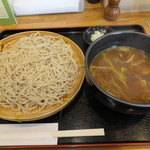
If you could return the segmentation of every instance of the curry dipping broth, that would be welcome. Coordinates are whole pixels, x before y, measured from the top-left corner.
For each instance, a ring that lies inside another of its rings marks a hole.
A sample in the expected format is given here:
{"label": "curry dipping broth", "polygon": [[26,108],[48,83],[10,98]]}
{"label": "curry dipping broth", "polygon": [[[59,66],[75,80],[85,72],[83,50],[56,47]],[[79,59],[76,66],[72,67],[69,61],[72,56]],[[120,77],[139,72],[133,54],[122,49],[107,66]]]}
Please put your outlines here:
{"label": "curry dipping broth", "polygon": [[120,46],[122,47],[117,47],[109,48],[98,54],[93,60],[90,66],[90,72],[93,78],[98,85],[104,90],[111,95],[118,98],[129,102],[140,103],[150,103],[150,55],[140,50],[134,49],[135,48]]}

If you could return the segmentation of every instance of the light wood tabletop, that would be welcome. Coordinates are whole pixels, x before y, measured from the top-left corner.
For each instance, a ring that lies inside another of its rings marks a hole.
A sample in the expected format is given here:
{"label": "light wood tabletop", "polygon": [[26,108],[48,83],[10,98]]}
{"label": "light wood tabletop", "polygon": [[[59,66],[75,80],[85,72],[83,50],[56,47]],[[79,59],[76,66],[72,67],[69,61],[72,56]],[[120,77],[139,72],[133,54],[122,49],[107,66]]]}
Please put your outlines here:
{"label": "light wood tabletop", "polygon": [[[108,21],[103,18],[104,12],[103,14],[104,8],[102,2],[95,4],[91,4],[85,1],[85,8],[83,12],[75,13],[54,14],[37,15],[25,16],[20,16],[16,17],[19,24],[15,25],[0,26],[0,32],[1,32],[8,29],[27,29],[44,28],[75,27],[91,26],[98,25],[134,25],[132,24],[140,25],[144,28],[146,33],[150,35],[150,27],[147,22],[150,17],[150,12],[135,12],[121,13],[118,19],[114,21]],[[117,145],[101,146],[79,147],[71,147],[63,148],[59,147],[51,148],[46,147],[44,148],[38,148],[32,147],[34,148],[29,148],[29,150],[36,149],[49,149],[58,150],[56,149],[65,150],[69,149],[82,150],[132,150],[150,150],[150,145],[145,143],[144,145],[139,145],[141,144],[135,145]],[[18,148],[24,150],[28,148]],[[18,149],[17,147],[13,147],[13,149]]]}
{"label": "light wood tabletop", "polygon": [[75,13],[53,14],[39,15],[23,16],[19,16],[17,17],[18,25],[14,25],[0,26],[0,31],[2,31],[8,29],[21,29],[44,28],[63,27],[77,27],[84,26],[103,25],[123,25],[138,24],[144,27],[147,34],[150,34],[150,28],[147,23],[147,20],[150,19],[150,12],[139,12],[125,13],[121,13],[118,19],[114,21],[108,21],[103,18],[104,12],[103,14],[104,8],[102,2],[95,4],[91,4],[85,1],[85,8],[83,12]]}

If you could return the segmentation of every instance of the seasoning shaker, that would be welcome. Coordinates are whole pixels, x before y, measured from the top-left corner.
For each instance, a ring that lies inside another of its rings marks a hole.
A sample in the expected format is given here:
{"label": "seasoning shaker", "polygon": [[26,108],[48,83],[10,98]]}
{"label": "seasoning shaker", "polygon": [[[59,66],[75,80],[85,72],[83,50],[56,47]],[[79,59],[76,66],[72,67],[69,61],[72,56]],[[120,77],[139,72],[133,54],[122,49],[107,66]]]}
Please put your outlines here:
{"label": "seasoning shaker", "polygon": [[120,0],[108,0],[108,4],[104,10],[104,18],[110,21],[116,20],[119,16],[120,14],[120,7],[119,6]]}

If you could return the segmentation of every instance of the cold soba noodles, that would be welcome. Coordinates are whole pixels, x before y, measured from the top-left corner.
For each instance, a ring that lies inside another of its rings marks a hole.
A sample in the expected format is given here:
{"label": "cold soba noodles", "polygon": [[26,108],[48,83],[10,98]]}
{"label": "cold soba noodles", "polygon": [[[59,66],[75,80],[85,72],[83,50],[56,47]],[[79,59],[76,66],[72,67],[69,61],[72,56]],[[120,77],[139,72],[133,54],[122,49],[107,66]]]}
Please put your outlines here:
{"label": "cold soba noodles", "polygon": [[95,57],[91,64],[90,69],[91,74],[96,83],[104,90],[111,95],[120,99],[131,102],[140,103],[150,103],[150,55],[145,53],[144,52],[130,47],[126,47],[122,46],[123,47],[115,47],[107,49],[102,52]]}
{"label": "cold soba noodles", "polygon": [[36,33],[22,37],[16,40],[12,40],[12,41],[3,46],[3,50],[0,54],[0,107],[10,108],[15,111],[21,111],[27,114],[35,113],[43,109],[48,106],[56,104],[62,104],[64,99],[67,94],[69,94],[69,90],[75,85],[74,81],[78,78],[79,74],[78,65],[74,57],[74,52],[71,46],[65,42],[61,36],[42,35],[38,32]]}

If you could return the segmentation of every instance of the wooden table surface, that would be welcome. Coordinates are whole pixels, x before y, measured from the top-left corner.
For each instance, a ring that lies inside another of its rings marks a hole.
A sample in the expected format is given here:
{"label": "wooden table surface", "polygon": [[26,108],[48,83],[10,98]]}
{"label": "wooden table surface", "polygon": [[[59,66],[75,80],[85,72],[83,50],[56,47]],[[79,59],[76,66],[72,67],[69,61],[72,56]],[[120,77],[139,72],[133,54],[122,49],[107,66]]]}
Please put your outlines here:
{"label": "wooden table surface", "polygon": [[[144,27],[146,33],[150,35],[150,26],[148,26],[147,21],[150,17],[150,12],[143,12],[121,13],[118,19],[114,21],[108,21],[103,18],[103,14],[104,8],[101,2],[96,4],[90,4],[86,2],[85,3],[85,7],[84,11],[79,13],[57,14],[42,15],[24,16],[19,16],[17,17],[18,23],[18,25],[14,25],[0,26],[0,31],[6,30],[9,29],[22,29],[43,28],[64,27],[79,27],[83,26],[104,25],[125,25],[138,24]],[[120,146],[110,145],[112,146],[107,146],[85,147],[81,147],[61,148],[29,148],[29,150],[36,149],[41,149],[45,150],[49,149],[58,150],[56,149],[63,150],[73,149],[78,150],[150,150],[150,145],[148,144],[144,144],[146,145],[132,145],[126,146],[124,145]],[[18,148],[24,150],[27,148]],[[17,147],[12,148],[17,150]]]}
{"label": "wooden table surface", "polygon": [[150,12],[143,12],[125,13],[121,13],[118,19],[114,21],[108,21],[103,18],[103,13],[104,9],[102,4],[101,2],[97,4],[90,4],[87,2],[85,2],[85,8],[83,12],[78,13],[58,14],[43,15],[25,16],[18,16],[17,19],[19,24],[18,25],[14,25],[0,26],[0,31],[8,29],[18,29],[37,28],[42,28],[61,27],[77,27],[84,26],[103,25],[123,25],[138,24],[142,25],[145,29],[147,34],[150,34],[150,28],[147,23],[147,20],[150,19]]}

